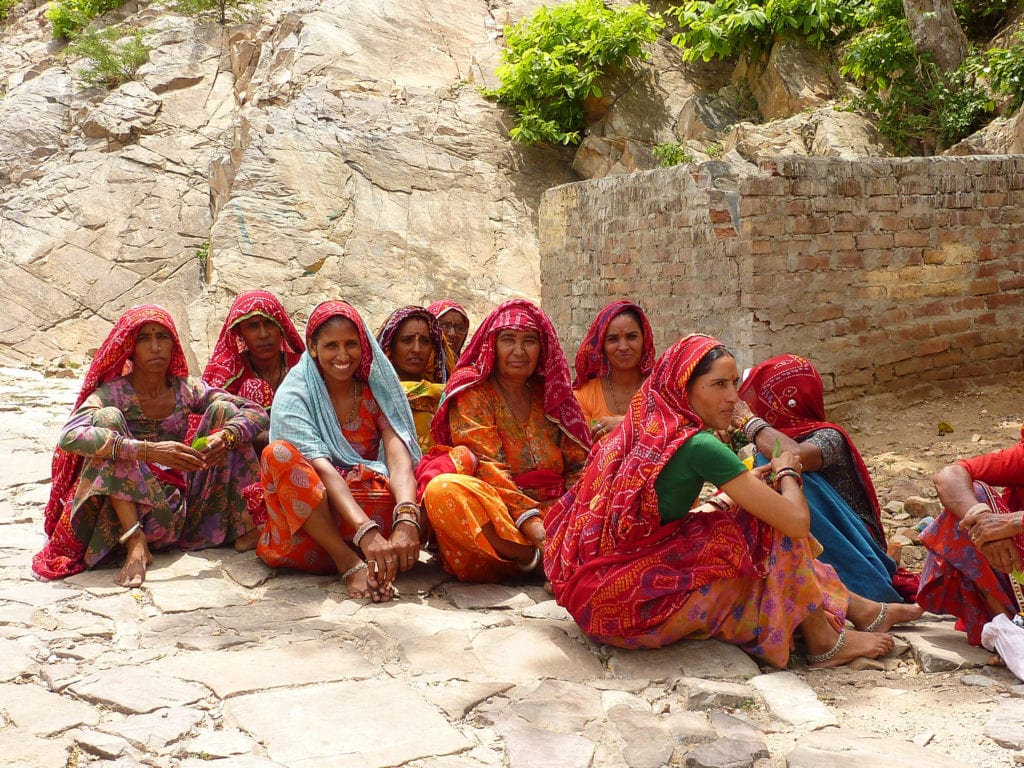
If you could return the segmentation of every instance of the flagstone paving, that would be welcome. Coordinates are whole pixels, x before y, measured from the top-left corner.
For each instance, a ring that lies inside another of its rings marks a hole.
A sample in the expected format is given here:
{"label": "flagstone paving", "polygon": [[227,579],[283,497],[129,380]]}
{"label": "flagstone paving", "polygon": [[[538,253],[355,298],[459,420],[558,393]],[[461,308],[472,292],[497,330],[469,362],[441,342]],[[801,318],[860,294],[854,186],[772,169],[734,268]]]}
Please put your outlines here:
{"label": "flagstone paving", "polygon": [[[900,633],[897,654],[862,672],[809,670],[797,656],[790,672],[762,668],[736,648],[713,641],[685,641],[661,650],[623,650],[592,644],[539,584],[471,585],[454,583],[430,556],[398,581],[399,599],[383,606],[348,600],[337,579],[269,569],[253,555],[229,550],[157,554],[143,589],[125,590],[111,583],[115,570],[99,568],[52,584],[33,580],[28,567],[40,543],[51,448],[75,394],[75,381],[39,378],[36,372],[0,368],[3,438],[0,442],[0,766],[203,768],[387,768],[545,768],[654,768],[665,765],[805,768],[879,765],[930,768],[1011,766],[1024,748],[1024,688],[1008,672],[984,666],[989,654],[969,647],[949,621],[934,617]],[[899,704],[932,681],[946,686],[958,680],[957,694],[972,704],[971,747],[954,757],[949,734],[899,729]],[[849,728],[854,712],[843,704],[864,684],[877,696],[878,722]],[[44,384],[50,398],[33,397]]]}

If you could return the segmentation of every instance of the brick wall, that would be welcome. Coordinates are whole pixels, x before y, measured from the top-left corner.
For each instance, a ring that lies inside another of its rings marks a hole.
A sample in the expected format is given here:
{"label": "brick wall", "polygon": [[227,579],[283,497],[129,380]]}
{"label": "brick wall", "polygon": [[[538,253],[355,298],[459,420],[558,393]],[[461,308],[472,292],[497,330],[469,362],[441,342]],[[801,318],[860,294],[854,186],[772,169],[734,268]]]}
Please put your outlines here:
{"label": "brick wall", "polygon": [[616,298],[631,297],[649,312],[659,350],[692,330],[712,333],[735,350],[744,367],[774,354],[793,352],[809,357],[821,371],[832,404],[868,393],[924,386],[960,387],[969,381],[989,383],[1024,370],[1024,156],[890,159],[850,161],[827,158],[777,158],[763,161],[758,174],[738,175],[724,162],[707,163],[697,169],[679,167],[560,186],[545,192],[540,211],[542,304],[562,333],[569,358],[599,307]]}

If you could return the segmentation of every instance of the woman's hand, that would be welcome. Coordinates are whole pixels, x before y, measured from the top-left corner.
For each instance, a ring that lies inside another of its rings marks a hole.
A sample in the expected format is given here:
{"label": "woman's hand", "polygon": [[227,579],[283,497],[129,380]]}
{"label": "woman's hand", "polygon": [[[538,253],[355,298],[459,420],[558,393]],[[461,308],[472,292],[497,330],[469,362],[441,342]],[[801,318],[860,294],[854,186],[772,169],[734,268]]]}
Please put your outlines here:
{"label": "woman's hand", "polygon": [[736,429],[741,429],[744,421],[753,415],[749,406],[744,400],[740,399],[736,403],[733,410],[733,414],[731,426]]}
{"label": "woman's hand", "polygon": [[801,473],[803,468],[798,454],[790,450],[783,450],[779,456],[771,459],[770,464],[771,470],[773,474],[785,468],[791,468]]}
{"label": "woman's hand", "polygon": [[1003,539],[977,545],[979,550],[993,569],[1006,573],[1017,570],[1021,570],[1021,563],[1019,554],[1016,548],[1009,539]]}
{"label": "woman's hand", "polygon": [[224,464],[226,461],[228,450],[227,445],[222,436],[222,432],[217,432],[207,437],[206,445],[199,451],[202,457],[206,467],[218,466]]}
{"label": "woman's hand", "polygon": [[398,558],[394,547],[391,542],[382,535],[379,529],[375,528],[367,532],[360,541],[359,547],[370,570],[370,584],[377,589],[382,590],[386,589],[394,579],[398,570]]}
{"label": "woman's hand", "polygon": [[602,438],[610,433],[624,421],[624,416],[606,416],[592,421],[591,425],[592,435],[595,440]]}
{"label": "woman's hand", "polygon": [[419,532],[417,528],[410,523],[402,523],[400,518],[394,523],[389,541],[397,558],[397,564],[400,571],[406,571],[412,568],[418,561],[420,547]]}
{"label": "woman's hand", "polygon": [[197,471],[205,469],[207,465],[201,452],[185,444],[174,441],[161,441],[159,442],[149,442],[141,453],[145,461],[184,471]]}
{"label": "woman's hand", "polygon": [[990,512],[981,512],[965,516],[959,523],[959,527],[969,534],[975,546],[1009,538],[1020,532],[1020,513],[1014,514],[1001,514]]}

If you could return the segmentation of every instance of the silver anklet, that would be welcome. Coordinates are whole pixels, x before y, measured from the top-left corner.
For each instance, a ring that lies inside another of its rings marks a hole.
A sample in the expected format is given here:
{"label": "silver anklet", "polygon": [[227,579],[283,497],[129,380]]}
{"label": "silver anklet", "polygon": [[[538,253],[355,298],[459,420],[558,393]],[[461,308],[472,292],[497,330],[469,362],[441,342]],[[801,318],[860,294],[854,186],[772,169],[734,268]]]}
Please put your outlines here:
{"label": "silver anklet", "polygon": [[886,603],[881,603],[881,609],[875,619],[862,629],[863,632],[873,632],[881,626],[887,616],[888,608]]}
{"label": "silver anklet", "polygon": [[131,538],[133,534],[141,528],[141,521],[136,521],[134,525],[127,529],[118,539],[119,544],[124,544]]}
{"label": "silver anklet", "polygon": [[529,573],[536,569],[541,560],[541,552],[540,548],[535,548],[531,559],[527,564],[517,563],[520,570],[525,573]]}
{"label": "silver anklet", "polygon": [[808,655],[807,660],[809,664],[820,664],[829,661],[836,656],[843,646],[845,642],[846,630],[844,629],[840,631],[837,641],[829,651],[816,655]]}
{"label": "silver anklet", "polygon": [[345,572],[341,574],[342,579],[346,579],[357,572],[368,568],[367,562],[361,561],[359,563],[346,570]]}

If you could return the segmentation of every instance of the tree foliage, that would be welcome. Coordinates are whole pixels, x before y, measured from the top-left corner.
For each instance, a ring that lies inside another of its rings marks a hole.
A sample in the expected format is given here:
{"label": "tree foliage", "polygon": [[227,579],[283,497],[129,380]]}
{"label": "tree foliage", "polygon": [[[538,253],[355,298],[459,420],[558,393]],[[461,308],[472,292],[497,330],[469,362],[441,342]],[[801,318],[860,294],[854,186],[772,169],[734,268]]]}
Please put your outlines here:
{"label": "tree foliage", "polygon": [[515,113],[516,124],[509,134],[514,140],[527,143],[543,142],[574,144],[579,142],[584,123],[584,100],[601,95],[600,79],[608,72],[634,66],[636,62],[650,56],[644,47],[655,40],[665,25],[663,20],[640,3],[624,7],[606,8],[600,0],[574,0],[552,8],[542,6],[526,19],[505,29],[506,46],[496,73],[502,85],[483,92],[509,106]]}
{"label": "tree foliage", "polygon": [[112,88],[133,79],[138,69],[149,60],[149,48],[143,43],[144,33],[141,29],[124,36],[116,26],[97,31],[86,32],[76,36],[67,49],[67,54],[84,58],[89,64],[79,73],[82,80],[90,85]]}
{"label": "tree foliage", "polygon": [[70,40],[93,19],[108,11],[121,6],[122,0],[51,0],[45,15],[52,24],[54,37],[59,39]]}

